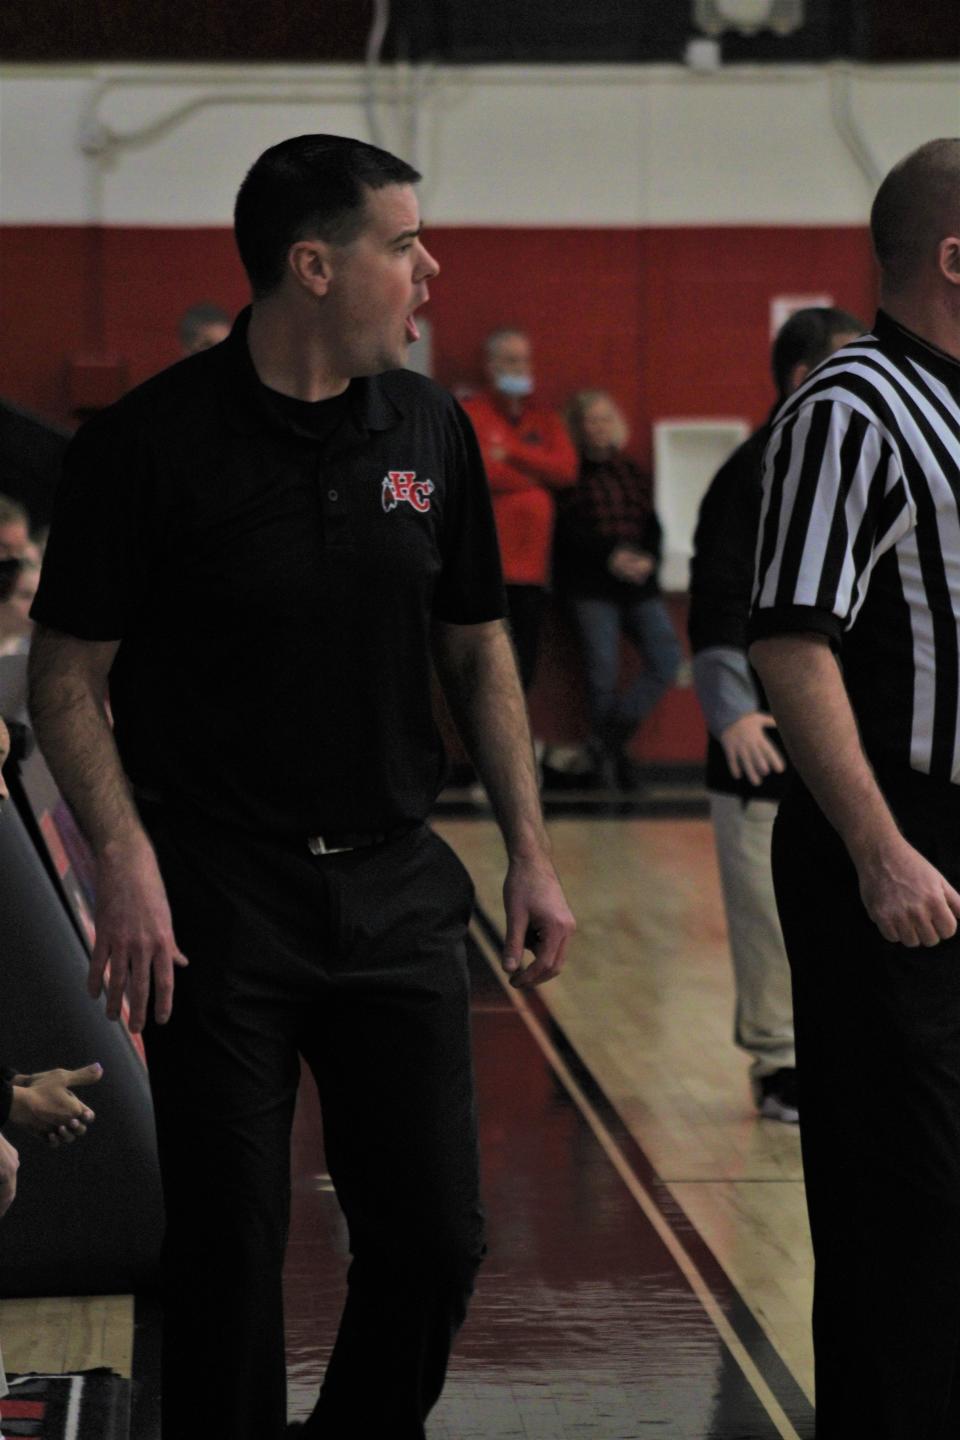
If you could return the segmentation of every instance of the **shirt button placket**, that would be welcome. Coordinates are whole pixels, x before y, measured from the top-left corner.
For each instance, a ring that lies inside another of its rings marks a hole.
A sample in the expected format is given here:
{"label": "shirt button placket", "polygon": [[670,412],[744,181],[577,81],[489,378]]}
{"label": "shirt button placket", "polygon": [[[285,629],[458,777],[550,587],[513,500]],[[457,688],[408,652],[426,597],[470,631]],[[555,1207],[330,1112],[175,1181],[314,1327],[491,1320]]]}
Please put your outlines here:
{"label": "shirt button placket", "polygon": [[349,547],[352,543],[351,529],[347,493],[342,484],[335,481],[331,483],[330,479],[320,474],[320,486],[327,544],[336,547]]}

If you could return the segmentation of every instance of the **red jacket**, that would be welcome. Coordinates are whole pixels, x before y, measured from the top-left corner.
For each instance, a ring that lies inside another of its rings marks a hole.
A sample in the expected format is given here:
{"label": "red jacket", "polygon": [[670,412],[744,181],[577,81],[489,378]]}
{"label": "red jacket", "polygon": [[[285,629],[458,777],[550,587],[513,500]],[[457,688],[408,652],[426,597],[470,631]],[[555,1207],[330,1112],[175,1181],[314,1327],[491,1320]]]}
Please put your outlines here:
{"label": "red jacket", "polygon": [[578,467],[577,455],[560,416],[549,410],[527,404],[516,421],[510,418],[497,394],[485,390],[463,402],[476,431],[490,485],[506,583],[544,586],[548,580],[554,513],[551,491],[567,488],[576,482]]}

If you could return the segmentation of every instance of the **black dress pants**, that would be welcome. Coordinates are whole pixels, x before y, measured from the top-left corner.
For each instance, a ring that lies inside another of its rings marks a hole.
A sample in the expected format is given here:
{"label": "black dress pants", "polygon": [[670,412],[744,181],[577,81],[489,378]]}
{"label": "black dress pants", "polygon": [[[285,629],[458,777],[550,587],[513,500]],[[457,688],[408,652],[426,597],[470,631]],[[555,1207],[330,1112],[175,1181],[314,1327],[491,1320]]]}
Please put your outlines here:
{"label": "black dress pants", "polygon": [[[799,783],[782,801],[774,832],[773,861],[778,903],[792,974],[805,1181],[816,1268],[813,1322],[818,1440],[956,1440],[960,1433],[960,936],[931,948],[912,949],[885,941],[861,905],[856,872],[840,839]],[[906,838],[960,890],[960,796],[920,775],[880,781]]]}
{"label": "black dress pants", "polygon": [[463,1319],[483,1249],[464,934],[473,898],[470,878],[452,851],[425,826],[376,847],[314,858],[307,849],[184,821],[152,808],[145,814],[171,901],[176,938],[191,965],[177,972],[172,1019],[162,1028],[150,1021],[145,1036],[156,1115],[167,1220],[162,1267],[164,1302],[163,1437],[171,1440],[279,1440],[287,1418],[281,1278],[290,1204],[289,1141],[302,1055],[314,1073],[321,1101],[327,1163],[348,1225],[352,1261],[340,1329],[307,1436],[339,1440],[370,1434],[385,1440],[423,1440],[424,1418],[441,1392],[452,1338]]}

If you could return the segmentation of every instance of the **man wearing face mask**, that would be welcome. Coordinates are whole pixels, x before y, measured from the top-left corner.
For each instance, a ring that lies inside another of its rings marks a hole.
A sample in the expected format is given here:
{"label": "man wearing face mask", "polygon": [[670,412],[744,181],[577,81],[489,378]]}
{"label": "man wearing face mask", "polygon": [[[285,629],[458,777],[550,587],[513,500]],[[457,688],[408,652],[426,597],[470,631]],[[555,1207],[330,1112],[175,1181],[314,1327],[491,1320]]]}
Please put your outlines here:
{"label": "man wearing face mask", "polygon": [[577,457],[560,415],[532,403],[534,384],[529,336],[516,329],[499,329],[486,337],[485,362],[488,387],[465,403],[479,441],[491,489],[506,586],[510,624],[524,688],[528,692],[534,675],[544,595],[548,579],[554,516],[553,492],[574,485],[577,474]]}

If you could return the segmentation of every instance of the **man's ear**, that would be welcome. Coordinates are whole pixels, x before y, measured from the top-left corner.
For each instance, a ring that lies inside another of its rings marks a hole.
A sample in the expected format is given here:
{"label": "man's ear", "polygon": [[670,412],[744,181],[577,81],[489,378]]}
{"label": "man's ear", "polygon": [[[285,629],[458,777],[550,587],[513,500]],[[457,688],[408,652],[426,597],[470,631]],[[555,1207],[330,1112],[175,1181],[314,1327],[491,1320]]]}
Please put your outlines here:
{"label": "man's ear", "polygon": [[941,241],[938,247],[938,261],[940,272],[948,282],[954,285],[960,285],[960,236],[949,236]]}
{"label": "man's ear", "polygon": [[316,296],[324,295],[329,287],[332,272],[330,252],[330,248],[325,242],[318,240],[301,240],[293,244],[288,253],[288,267],[299,285]]}

